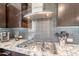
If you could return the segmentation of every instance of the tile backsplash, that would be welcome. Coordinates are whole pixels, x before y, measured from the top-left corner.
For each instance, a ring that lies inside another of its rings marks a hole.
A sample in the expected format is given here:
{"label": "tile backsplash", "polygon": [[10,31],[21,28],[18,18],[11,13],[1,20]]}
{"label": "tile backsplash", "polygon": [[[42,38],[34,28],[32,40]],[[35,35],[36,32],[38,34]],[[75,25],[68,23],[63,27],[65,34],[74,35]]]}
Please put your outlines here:
{"label": "tile backsplash", "polygon": [[73,40],[74,45],[75,44],[79,44],[79,27],[77,26],[70,26],[66,27],[56,27],[56,32],[63,31],[65,31],[69,33],[69,38],[72,38]]}
{"label": "tile backsplash", "polygon": [[[79,27],[78,26],[68,26],[68,27],[56,27],[56,29],[55,29],[56,32],[59,32],[59,31],[65,31],[69,33],[69,38],[72,38],[73,39],[73,44],[79,44]],[[10,32],[10,36],[11,38],[14,38],[14,35],[17,34],[17,35],[19,34],[22,35],[24,39],[28,39],[29,36],[31,38],[31,33],[33,35],[33,33],[31,32],[29,34],[28,29],[25,28],[0,28],[0,32],[6,31],[5,32]],[[55,35],[54,35],[55,34],[55,31],[54,34],[52,34],[52,36],[50,36],[52,38],[48,39],[46,38],[45,40],[47,40],[47,41],[54,41],[55,42],[55,41],[57,42],[58,40]],[[39,39],[36,39],[36,40],[40,41]],[[35,39],[36,37],[34,38]],[[36,36],[36,35],[35,35]]]}
{"label": "tile backsplash", "polygon": [[22,35],[24,37],[22,38],[27,38],[28,36],[28,30],[24,28],[0,28],[0,32],[10,32],[10,38],[14,38],[15,33],[17,35]]}

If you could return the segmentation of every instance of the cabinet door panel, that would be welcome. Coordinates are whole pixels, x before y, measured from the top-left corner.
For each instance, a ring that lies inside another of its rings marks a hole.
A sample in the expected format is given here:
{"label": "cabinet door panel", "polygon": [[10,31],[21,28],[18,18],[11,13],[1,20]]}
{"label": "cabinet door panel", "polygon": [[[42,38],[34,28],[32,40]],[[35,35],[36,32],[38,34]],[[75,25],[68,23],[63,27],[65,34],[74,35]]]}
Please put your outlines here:
{"label": "cabinet door panel", "polygon": [[20,6],[20,4],[8,4],[7,9],[7,13],[8,17],[7,22],[8,28],[14,28],[19,27],[19,23],[21,18],[20,17],[22,16],[18,15],[18,16],[16,15],[20,13],[21,8],[19,8]]}
{"label": "cabinet door panel", "polygon": [[0,3],[0,28],[5,28],[6,26],[6,9],[5,5],[6,4]]}
{"label": "cabinet door panel", "polygon": [[[31,13],[32,9],[30,8],[32,8],[32,4],[30,3],[22,3],[21,6],[21,12],[25,12],[26,13],[22,13],[22,16],[21,27],[26,28],[31,28],[32,26],[31,22],[32,24],[31,20],[30,23],[26,18],[22,17],[27,14],[27,13]],[[28,12],[27,11],[28,9]]]}
{"label": "cabinet door panel", "polygon": [[57,26],[79,26],[79,4],[71,3],[72,4],[68,3],[67,4],[65,3],[59,3],[58,6],[58,15]]}

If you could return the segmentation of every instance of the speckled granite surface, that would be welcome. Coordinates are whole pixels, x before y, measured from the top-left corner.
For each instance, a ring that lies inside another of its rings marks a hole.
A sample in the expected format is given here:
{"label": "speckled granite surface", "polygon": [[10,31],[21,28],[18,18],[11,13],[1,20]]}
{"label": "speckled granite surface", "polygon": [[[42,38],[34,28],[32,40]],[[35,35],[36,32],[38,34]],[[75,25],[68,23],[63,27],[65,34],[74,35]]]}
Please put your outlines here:
{"label": "speckled granite surface", "polygon": [[57,54],[53,54],[52,48],[53,48],[52,44],[53,45],[52,43],[46,43],[46,46],[50,47],[52,49],[46,49],[48,50],[41,51],[41,43],[36,45],[35,44],[34,42],[32,45],[31,45],[27,47],[21,48],[17,47],[17,45],[22,43],[28,40],[20,40],[18,41],[12,40],[8,42],[3,42],[2,44],[0,41],[0,48],[2,48],[13,51],[18,52],[23,54],[27,54],[33,56],[33,55],[36,56],[79,56],[79,45],[69,44],[67,44],[63,46],[61,46],[57,43],[55,43],[57,50]]}

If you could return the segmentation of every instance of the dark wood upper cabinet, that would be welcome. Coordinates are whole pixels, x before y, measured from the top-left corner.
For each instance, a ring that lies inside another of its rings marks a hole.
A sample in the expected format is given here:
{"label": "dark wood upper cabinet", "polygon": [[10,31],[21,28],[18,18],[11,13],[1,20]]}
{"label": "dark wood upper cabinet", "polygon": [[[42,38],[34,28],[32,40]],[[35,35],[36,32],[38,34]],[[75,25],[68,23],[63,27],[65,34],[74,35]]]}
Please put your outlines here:
{"label": "dark wood upper cabinet", "polygon": [[31,26],[31,22],[30,22],[25,18],[23,16],[30,12],[31,12],[31,4],[26,3],[22,3],[21,6],[22,18],[21,23],[21,27],[26,28],[30,28]]}
{"label": "dark wood upper cabinet", "polygon": [[27,19],[23,18],[23,16],[27,14],[27,9],[30,9],[29,11],[31,12],[31,4],[25,3],[0,3],[0,28],[18,28],[22,27],[25,28],[29,28],[30,26],[29,25],[29,21],[28,23]]}
{"label": "dark wood upper cabinet", "polygon": [[21,27],[28,28],[28,21],[25,19],[23,17],[27,11],[28,7],[28,3],[22,3],[21,5],[21,9],[22,15],[21,13],[22,17]]}
{"label": "dark wood upper cabinet", "polygon": [[79,4],[77,3],[59,3],[58,6],[58,15],[57,26],[79,26]]}
{"label": "dark wood upper cabinet", "polygon": [[22,9],[21,10],[23,11],[28,9],[28,3],[21,3],[21,7]]}
{"label": "dark wood upper cabinet", "polygon": [[6,13],[5,10],[6,12],[6,7],[4,6],[7,6],[3,3],[0,3],[0,28],[5,28],[6,26]]}
{"label": "dark wood upper cabinet", "polygon": [[[19,24],[21,17],[20,15],[18,15],[21,12],[20,4],[9,4],[7,5],[7,16],[8,18],[7,18],[7,26],[8,28],[19,28],[19,26],[20,24]],[[18,8],[19,7],[19,8]],[[18,15],[18,16],[17,15]]]}
{"label": "dark wood upper cabinet", "polygon": [[17,4],[15,3],[0,3],[0,28],[15,28],[19,27],[21,16],[19,14],[18,16],[16,15],[20,13],[21,9],[20,7],[22,6],[18,3]]}

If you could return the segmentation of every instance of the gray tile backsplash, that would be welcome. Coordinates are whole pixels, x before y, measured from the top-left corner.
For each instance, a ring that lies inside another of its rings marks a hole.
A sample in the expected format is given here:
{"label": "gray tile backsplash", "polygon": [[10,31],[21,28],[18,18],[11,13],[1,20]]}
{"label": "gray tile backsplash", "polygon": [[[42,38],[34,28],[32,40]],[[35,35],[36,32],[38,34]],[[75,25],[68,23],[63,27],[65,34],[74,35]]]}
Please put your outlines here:
{"label": "gray tile backsplash", "polygon": [[69,38],[72,38],[73,40],[74,45],[75,44],[79,44],[79,27],[77,26],[70,26],[66,27],[56,27],[56,32],[63,31],[65,31],[69,33]]}
{"label": "gray tile backsplash", "polygon": [[13,38],[14,38],[15,33],[17,35],[22,35],[24,39],[25,37],[27,40],[28,36],[28,30],[24,28],[0,28],[0,32],[10,32],[10,37]]}
{"label": "gray tile backsplash", "polygon": [[[53,26],[53,29],[55,32],[52,31],[50,37],[47,38],[47,37],[42,40],[41,37],[44,38],[43,37],[45,36],[41,36],[40,38],[40,36],[36,34],[35,37],[34,34],[36,33],[30,32],[28,32],[28,29],[24,28],[0,28],[0,32],[7,31],[5,32],[10,32],[10,37],[13,38],[14,38],[14,35],[17,34],[18,35],[19,34],[23,36],[25,40],[26,38],[28,40],[28,37],[31,37],[29,39],[35,39],[37,41],[49,41],[58,42],[58,40],[55,35],[55,33],[61,31],[65,31],[69,33],[69,38],[72,38],[73,40],[74,45],[75,44],[79,44],[79,27],[74,26],[70,26],[68,27],[56,27],[54,28]],[[34,38],[32,37],[34,36]],[[51,27],[52,27],[52,26],[51,25]]]}

